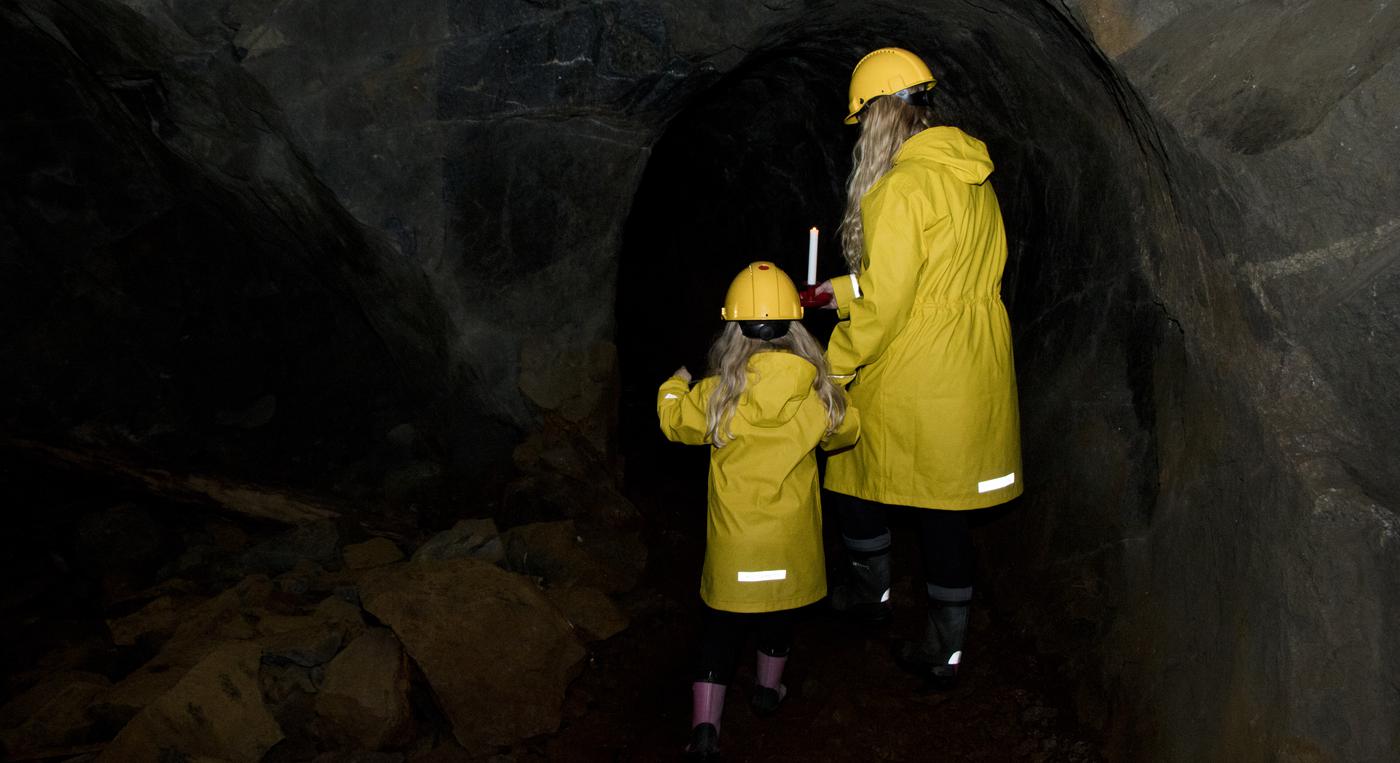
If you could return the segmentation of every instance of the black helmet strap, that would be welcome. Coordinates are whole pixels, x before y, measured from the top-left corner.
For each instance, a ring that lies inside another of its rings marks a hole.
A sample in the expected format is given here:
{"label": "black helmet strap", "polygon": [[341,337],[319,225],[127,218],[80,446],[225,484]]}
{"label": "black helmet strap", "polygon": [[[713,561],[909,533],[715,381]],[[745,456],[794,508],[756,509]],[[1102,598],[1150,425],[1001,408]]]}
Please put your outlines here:
{"label": "black helmet strap", "polygon": [[925,107],[929,105],[931,90],[926,84],[903,90],[893,94],[901,100],[912,106]]}
{"label": "black helmet strap", "polygon": [[742,334],[746,337],[765,341],[769,341],[783,337],[788,333],[790,320],[738,320]]}

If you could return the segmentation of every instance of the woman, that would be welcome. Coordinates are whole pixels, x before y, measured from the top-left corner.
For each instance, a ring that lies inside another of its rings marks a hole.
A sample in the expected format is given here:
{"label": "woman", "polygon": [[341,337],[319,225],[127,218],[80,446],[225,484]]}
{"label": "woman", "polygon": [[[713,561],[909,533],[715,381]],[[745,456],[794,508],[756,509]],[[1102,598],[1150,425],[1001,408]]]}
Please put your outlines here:
{"label": "woman", "polygon": [[973,558],[967,512],[1004,503],[1022,492],[1017,398],[1008,317],[998,293],[1007,250],[999,206],[988,177],[994,168],[983,143],[950,126],[934,126],[926,104],[935,80],[925,63],[907,49],[883,48],[864,56],[851,75],[849,124],[860,123],[841,236],[851,275],[821,284],[843,319],[832,333],[826,356],[834,378],[849,385],[851,403],[862,412],[863,435],[853,448],[830,457],[824,486],[833,493],[852,572],[851,582],[832,591],[832,607],[862,621],[888,619],[890,579],[888,507],[915,507],[920,519],[929,610],[923,639],[900,645],[900,662],[946,688],[956,682],[973,590]]}

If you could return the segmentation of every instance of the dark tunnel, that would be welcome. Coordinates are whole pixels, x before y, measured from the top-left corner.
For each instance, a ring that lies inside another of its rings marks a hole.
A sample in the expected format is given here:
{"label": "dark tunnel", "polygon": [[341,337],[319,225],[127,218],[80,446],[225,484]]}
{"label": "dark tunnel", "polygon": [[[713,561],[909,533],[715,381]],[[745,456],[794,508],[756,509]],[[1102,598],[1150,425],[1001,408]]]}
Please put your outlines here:
{"label": "dark tunnel", "polygon": [[[1348,1],[1147,3],[1134,0],[694,3],[666,0],[501,2],[8,0],[0,8],[0,396],[0,633],[0,759],[69,761],[209,758],[240,761],[651,760],[677,758],[687,730],[704,527],[706,449],[667,444],[657,429],[656,387],[680,364],[701,373],[727,283],[746,262],[767,258],[801,279],[809,227],[820,229],[820,276],[844,274],[836,236],[857,128],[841,124],[852,65],[868,50],[893,43],[920,53],[935,74],[934,115],[987,143],[1010,246],[1001,294],[1011,316],[1026,494],[976,520],[977,578],[966,677],[954,692],[935,692],[900,672],[890,652],[921,620],[918,548],[907,516],[896,523],[895,622],[875,631],[838,621],[820,604],[800,612],[784,710],[770,720],[746,712],[756,669],[741,665],[724,715],[726,760],[1388,760],[1400,755],[1396,515],[1400,299],[1392,158],[1400,153],[1400,6]],[[826,565],[833,585],[844,572],[835,516],[826,515]],[[824,340],[836,318],[809,308],[805,325]]]}
{"label": "dark tunnel", "polygon": [[[1180,374],[1155,355],[1177,330],[1151,295],[1143,268],[1180,233],[1172,224],[1144,228],[1143,222],[1178,214],[1169,195],[1166,148],[1136,95],[1073,27],[1049,11],[991,23],[967,10],[939,14],[938,20],[900,34],[914,49],[927,50],[938,85],[933,107],[940,123],[956,125],[987,142],[997,168],[992,178],[1007,220],[1010,252],[1001,290],[1012,320],[1026,440],[1025,468],[1039,489],[983,525],[981,572],[1013,607],[1039,596],[1049,603],[1062,597],[1050,583],[1028,596],[1015,559],[1055,554],[1024,538],[1023,514],[1058,513],[1112,523],[1105,527],[1079,527],[1073,544],[1112,545],[1116,534],[1139,532],[1151,518],[1157,491],[1154,374]],[[630,485],[654,485],[660,506],[694,506],[683,485],[702,479],[705,455],[680,446],[658,447],[654,395],[656,385],[682,362],[698,373],[720,324],[717,307],[732,274],[752,259],[769,259],[802,278],[808,227],[820,227],[820,277],[846,272],[833,235],[842,210],[855,129],[840,124],[849,62],[884,36],[874,31],[868,41],[819,27],[789,30],[698,94],[669,121],[651,152],[624,230],[618,285],[617,332],[622,382],[620,436]],[[1104,623],[1097,612],[1068,617],[1031,605],[1057,621],[1037,638],[1080,643],[1064,657],[1089,662]],[[1081,456],[1113,480],[1083,480],[1062,455],[1069,434],[1088,441]],[[1111,441],[1064,407],[1067,398],[1095,408],[1112,428]],[[807,327],[824,339],[835,321],[829,312],[808,309]],[[679,527],[690,536],[704,531],[698,508]],[[828,537],[828,559],[840,559],[840,545]],[[836,581],[840,563],[828,563]]]}

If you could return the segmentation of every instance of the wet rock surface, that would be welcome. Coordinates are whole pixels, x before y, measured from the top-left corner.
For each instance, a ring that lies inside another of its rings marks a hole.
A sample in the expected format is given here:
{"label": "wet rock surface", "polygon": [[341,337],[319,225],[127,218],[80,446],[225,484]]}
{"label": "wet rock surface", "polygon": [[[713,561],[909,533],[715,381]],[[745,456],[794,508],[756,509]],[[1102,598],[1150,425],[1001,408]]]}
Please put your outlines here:
{"label": "wet rock surface", "polygon": [[[656,462],[650,388],[680,362],[695,362],[714,331],[713,304],[734,266],[758,255],[797,263],[807,227],[822,226],[822,272],[841,272],[833,244],[851,135],[837,124],[850,63],[867,48],[898,41],[928,56],[939,79],[938,115],[989,142],[1013,248],[1002,293],[1012,313],[1025,427],[1027,498],[985,530],[986,589],[1076,689],[1078,714],[1106,731],[1110,756],[1387,759],[1400,735],[1394,652],[1397,470],[1395,213],[1400,6],[1373,3],[1080,0],[1057,3],[676,2],[522,3],[148,2],[19,0],[0,7],[0,59],[15,77],[0,126],[0,165],[0,426],[9,470],[32,471],[39,449],[68,464],[61,479],[11,475],[4,541],[17,572],[0,610],[46,614],[13,618],[17,646],[4,660],[20,691],[58,670],[93,669],[115,685],[92,705],[115,731],[224,643],[290,634],[328,596],[358,611],[364,570],[339,568],[355,522],[383,523],[404,552],[465,516],[494,519],[522,551],[504,563],[553,587],[575,579],[621,591],[641,567],[635,541],[611,535],[606,565],[575,557],[559,522],[626,532],[645,520],[619,487],[621,477],[701,484],[687,458]],[[266,526],[231,533],[188,517],[212,509],[302,526],[333,504],[346,538],[277,549]],[[305,712],[315,667],[279,662],[279,712]],[[90,478],[112,501],[54,500]],[[199,591],[156,591],[151,587],[176,576],[201,582]]]}

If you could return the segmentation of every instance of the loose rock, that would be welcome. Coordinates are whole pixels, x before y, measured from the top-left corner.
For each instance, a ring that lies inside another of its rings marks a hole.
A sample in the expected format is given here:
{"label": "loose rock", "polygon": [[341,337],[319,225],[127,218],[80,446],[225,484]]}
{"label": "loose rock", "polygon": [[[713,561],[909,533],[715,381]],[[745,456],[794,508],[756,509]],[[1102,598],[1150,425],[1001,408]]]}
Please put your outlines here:
{"label": "loose rock", "polygon": [[437,534],[417,550],[412,557],[412,561],[438,560],[472,558],[494,563],[505,557],[495,522],[490,518],[461,520],[450,529]]}
{"label": "loose rock", "polygon": [[539,523],[513,528],[504,535],[508,567],[514,571],[540,577],[552,585],[586,585],[611,593],[629,590],[635,585],[645,563],[645,548],[637,534],[593,529],[581,531],[571,519],[559,522]]}
{"label": "loose rock", "polygon": [[397,638],[388,629],[372,628],[355,640],[326,667],[324,680],[316,699],[320,735],[329,740],[345,742],[370,751],[394,746],[406,740],[412,733],[412,714],[409,695],[410,681],[407,658]]}
{"label": "loose rock", "polygon": [[362,583],[361,594],[366,610],[393,628],[411,657],[417,662],[453,727],[455,738],[470,750],[484,744],[506,744],[558,728],[563,694],[585,654],[567,622],[529,580],[479,560],[458,559],[396,566],[371,571]]}
{"label": "loose rock", "polygon": [[8,759],[21,757],[39,751],[63,748],[101,740],[101,725],[86,711],[93,699],[109,689],[111,683],[104,676],[78,671],[67,671],[55,675],[8,702],[0,711],[0,753]]}
{"label": "loose rock", "polygon": [[98,761],[120,763],[206,757],[226,761],[256,763],[282,738],[281,730],[264,705],[258,679],[261,650],[255,644],[230,644],[215,650],[197,664],[171,689],[139,714],[98,757]]}
{"label": "loose rock", "polygon": [[599,590],[584,586],[552,587],[545,591],[546,597],[590,640],[604,640],[626,629],[629,623],[628,619],[611,599]]}
{"label": "loose rock", "polygon": [[404,559],[404,554],[393,541],[382,537],[376,537],[362,543],[347,545],[343,551],[344,564],[347,569],[352,570],[368,569],[394,563]]}

